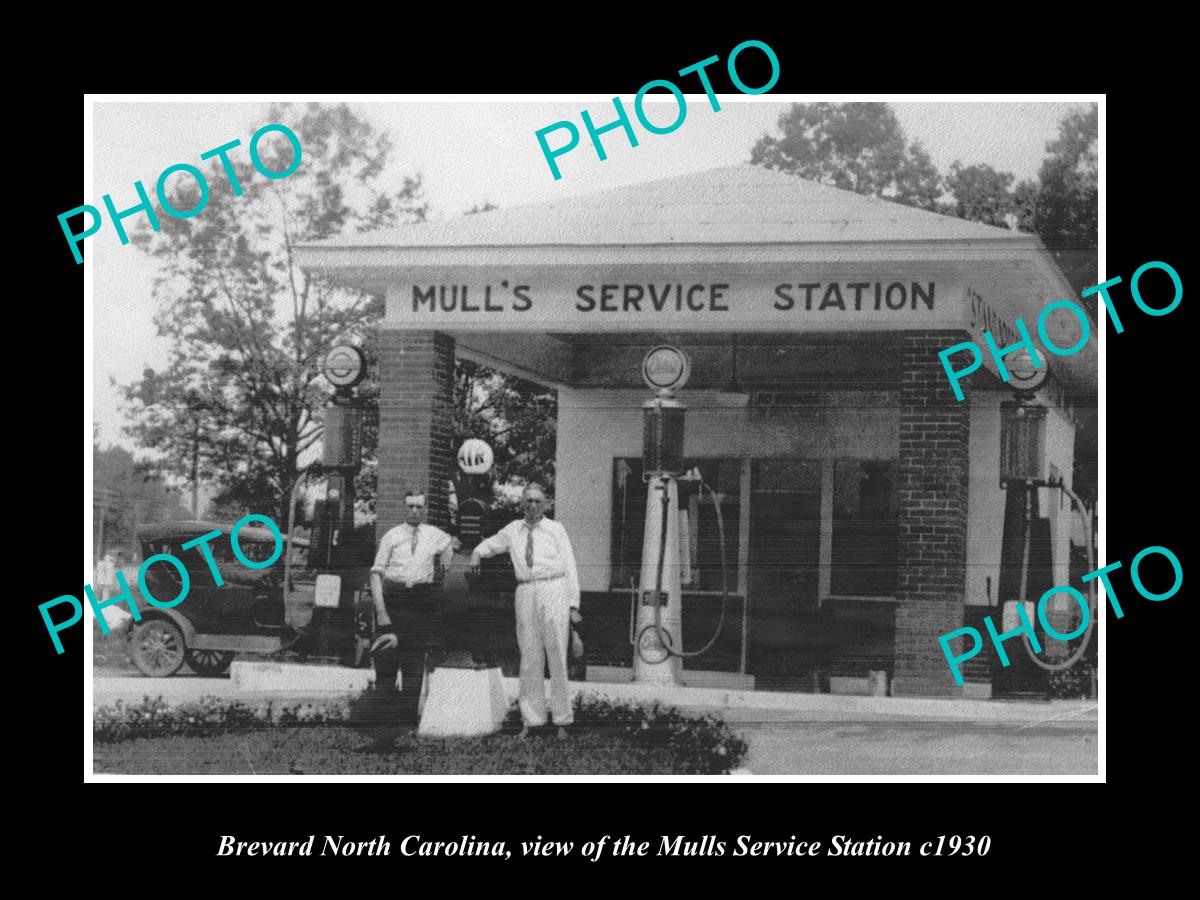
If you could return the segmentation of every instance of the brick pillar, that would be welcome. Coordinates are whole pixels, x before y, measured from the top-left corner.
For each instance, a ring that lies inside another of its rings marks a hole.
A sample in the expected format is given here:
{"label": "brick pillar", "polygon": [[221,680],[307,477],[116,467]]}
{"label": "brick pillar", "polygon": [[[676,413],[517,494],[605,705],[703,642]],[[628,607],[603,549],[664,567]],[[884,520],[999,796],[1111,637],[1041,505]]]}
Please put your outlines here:
{"label": "brick pillar", "polygon": [[963,625],[965,595],[968,476],[969,399],[957,402],[936,353],[955,343],[969,339],[963,331],[906,331],[902,338],[903,355],[900,391],[898,485],[899,571],[895,628],[895,665],[893,695],[960,695],[937,640],[940,635]]}
{"label": "brick pillar", "polygon": [[455,340],[439,332],[383,328],[380,333],[380,374],[377,523],[377,536],[404,520],[403,499],[407,490],[425,490],[429,509],[427,521],[443,529],[449,526],[447,483],[451,476],[453,381]]}

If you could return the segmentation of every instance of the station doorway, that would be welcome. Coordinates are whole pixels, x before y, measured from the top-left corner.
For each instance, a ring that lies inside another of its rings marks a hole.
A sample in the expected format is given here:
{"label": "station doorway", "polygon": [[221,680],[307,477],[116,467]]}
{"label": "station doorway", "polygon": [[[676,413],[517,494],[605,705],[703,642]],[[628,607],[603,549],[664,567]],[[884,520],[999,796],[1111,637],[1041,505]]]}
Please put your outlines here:
{"label": "station doorway", "polygon": [[814,628],[818,607],[821,508],[820,461],[781,459],[755,461],[752,466],[752,491],[750,501],[749,594],[752,602],[748,638],[747,669],[762,689],[817,691]]}

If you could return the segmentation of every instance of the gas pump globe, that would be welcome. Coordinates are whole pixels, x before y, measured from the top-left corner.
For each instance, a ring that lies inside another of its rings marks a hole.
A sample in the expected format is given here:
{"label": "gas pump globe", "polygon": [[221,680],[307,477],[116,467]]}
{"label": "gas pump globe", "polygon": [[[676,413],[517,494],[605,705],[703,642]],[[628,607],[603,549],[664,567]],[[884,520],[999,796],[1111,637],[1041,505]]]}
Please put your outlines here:
{"label": "gas pump globe", "polygon": [[670,651],[682,651],[680,549],[680,518],[678,506],[678,479],[683,476],[683,445],[685,406],[674,397],[674,389],[684,386],[691,371],[687,358],[679,348],[663,345],[649,350],[642,363],[643,380],[657,395],[643,404],[644,424],[643,477],[647,484],[646,524],[644,532],[640,588],[636,596],[633,671],[634,682],[679,683],[682,673],[682,655]]}

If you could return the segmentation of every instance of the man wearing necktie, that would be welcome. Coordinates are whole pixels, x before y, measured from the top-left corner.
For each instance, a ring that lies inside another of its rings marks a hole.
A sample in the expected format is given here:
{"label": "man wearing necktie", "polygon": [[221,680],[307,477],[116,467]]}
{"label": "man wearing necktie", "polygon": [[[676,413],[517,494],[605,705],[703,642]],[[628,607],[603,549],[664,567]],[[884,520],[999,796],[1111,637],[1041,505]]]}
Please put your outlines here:
{"label": "man wearing necktie", "polygon": [[[419,700],[423,683],[426,654],[438,645],[440,636],[440,605],[435,594],[437,578],[435,564],[439,562],[444,573],[453,559],[453,540],[450,535],[424,522],[427,501],[422,493],[410,492],[405,497],[406,521],[384,534],[370,574],[370,587],[376,611],[376,636],[371,649],[376,675],[376,693],[383,697],[394,696],[397,671],[401,674],[401,688],[396,716],[400,725],[407,727],[417,724]],[[391,743],[383,736],[379,737],[380,743]]]}
{"label": "man wearing necktie", "polygon": [[518,583],[515,598],[516,630],[521,657],[519,705],[524,725],[522,736],[546,723],[546,702],[543,676],[544,666],[548,663],[551,679],[550,715],[560,738],[567,738],[566,726],[573,723],[573,712],[567,684],[567,658],[570,624],[580,622],[580,589],[573,550],[564,526],[543,516],[547,497],[539,484],[529,484],[521,495],[525,517],[511,523],[476,547],[471,556],[471,567],[478,567],[482,558],[508,551]]}

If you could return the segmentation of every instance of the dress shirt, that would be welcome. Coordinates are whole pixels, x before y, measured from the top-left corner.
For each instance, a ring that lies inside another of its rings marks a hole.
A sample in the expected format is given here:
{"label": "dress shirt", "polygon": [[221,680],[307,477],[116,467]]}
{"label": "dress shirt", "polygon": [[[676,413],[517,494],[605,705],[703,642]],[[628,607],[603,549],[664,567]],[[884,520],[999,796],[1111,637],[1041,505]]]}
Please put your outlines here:
{"label": "dress shirt", "polygon": [[[442,554],[443,569],[448,568],[453,558],[453,540],[451,536],[436,527],[424,523],[414,526],[404,523],[389,530],[382,538],[371,572],[377,572],[387,580],[402,583],[409,587],[418,584],[432,583],[434,579],[434,559],[438,554]],[[416,534],[416,552],[413,551],[414,530]]]}
{"label": "dress shirt", "polygon": [[[580,608],[580,591],[576,563],[571,543],[564,527],[555,521],[544,517],[531,527],[524,519],[511,522],[495,535],[481,542],[474,552],[481,557],[490,557],[508,551],[518,581],[525,582],[564,577],[571,608]],[[528,543],[531,533],[533,538],[533,552],[534,564],[531,570],[526,561]]]}

